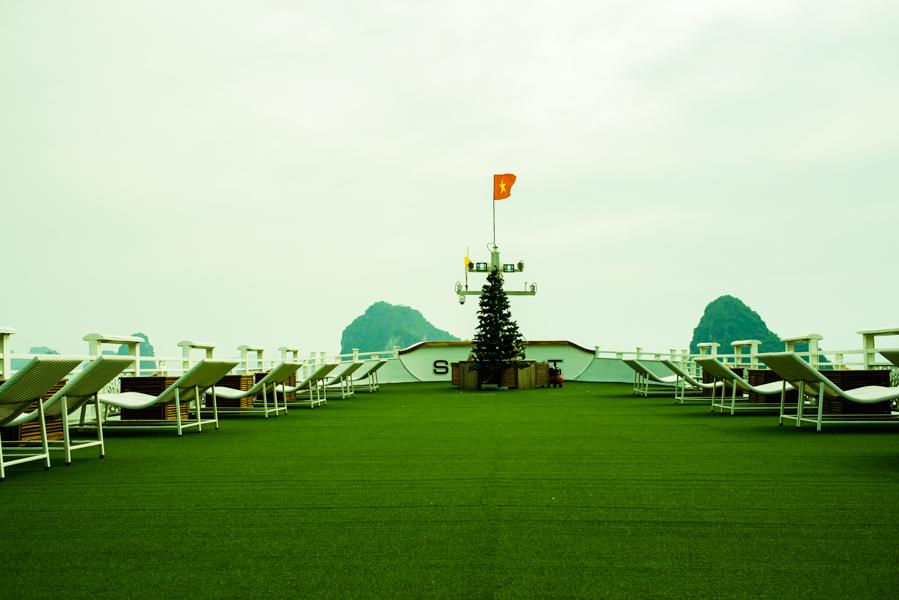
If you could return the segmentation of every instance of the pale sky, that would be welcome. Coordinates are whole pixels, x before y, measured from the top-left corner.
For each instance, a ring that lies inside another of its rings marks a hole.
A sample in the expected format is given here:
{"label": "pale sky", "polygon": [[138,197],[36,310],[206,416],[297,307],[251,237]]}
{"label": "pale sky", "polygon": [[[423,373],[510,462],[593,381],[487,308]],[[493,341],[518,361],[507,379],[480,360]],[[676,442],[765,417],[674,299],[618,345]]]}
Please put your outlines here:
{"label": "pale sky", "polygon": [[511,198],[497,203],[497,241],[505,262],[526,261],[526,272],[506,277],[507,289],[537,281],[537,296],[512,299],[513,314],[528,340],[560,339],[616,350],[686,348],[706,304],[725,293],[742,298],[780,336],[820,333],[824,349],[859,347],[858,329],[899,327],[895,269],[899,144],[899,4],[894,1],[758,0],[527,2],[323,2],[83,0],[66,2],[0,0],[0,220],[3,239],[0,324],[18,329],[12,347],[21,353],[36,345],[84,354],[86,333],[147,334],[159,355],[176,355],[180,339],[218,343],[221,355],[235,355],[237,345],[290,346],[336,353],[343,328],[376,300],[412,306],[439,328],[469,340],[476,325],[476,301],[459,306],[452,286],[463,277],[463,255],[488,260],[494,172],[518,175]]}

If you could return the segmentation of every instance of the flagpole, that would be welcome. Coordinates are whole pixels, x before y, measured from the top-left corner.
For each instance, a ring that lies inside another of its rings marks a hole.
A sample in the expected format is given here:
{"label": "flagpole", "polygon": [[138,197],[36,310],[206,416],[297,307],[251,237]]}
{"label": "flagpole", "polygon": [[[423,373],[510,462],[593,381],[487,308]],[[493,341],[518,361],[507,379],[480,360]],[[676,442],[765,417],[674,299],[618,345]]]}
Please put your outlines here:
{"label": "flagpole", "polygon": [[493,239],[494,249],[495,247],[495,204],[496,200],[494,198],[492,202],[493,206]]}

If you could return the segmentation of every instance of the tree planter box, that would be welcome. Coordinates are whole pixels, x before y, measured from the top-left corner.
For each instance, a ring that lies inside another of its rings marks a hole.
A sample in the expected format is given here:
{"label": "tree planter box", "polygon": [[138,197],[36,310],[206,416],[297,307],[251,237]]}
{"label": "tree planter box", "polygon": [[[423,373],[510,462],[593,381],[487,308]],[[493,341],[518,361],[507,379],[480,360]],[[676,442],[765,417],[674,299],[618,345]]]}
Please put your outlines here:
{"label": "tree planter box", "polygon": [[[503,371],[501,382],[497,382],[498,385],[512,389],[531,389],[536,387],[536,379],[537,365],[536,361],[525,361],[529,365],[523,369],[510,368]],[[474,363],[470,361],[461,361],[452,365],[452,379],[453,385],[459,385],[460,389],[480,389],[484,383],[485,373],[481,371],[475,371],[470,368]],[[546,365],[548,363],[540,363]]]}

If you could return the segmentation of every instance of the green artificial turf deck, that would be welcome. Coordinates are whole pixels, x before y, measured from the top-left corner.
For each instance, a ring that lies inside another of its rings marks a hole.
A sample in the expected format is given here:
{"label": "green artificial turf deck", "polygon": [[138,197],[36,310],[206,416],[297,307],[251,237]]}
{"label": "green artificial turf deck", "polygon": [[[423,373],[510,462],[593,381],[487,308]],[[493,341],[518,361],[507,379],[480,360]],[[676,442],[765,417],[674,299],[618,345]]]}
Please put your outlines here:
{"label": "green artificial turf deck", "polygon": [[173,432],[107,431],[107,457],[100,461],[93,449],[78,452],[69,468],[57,456],[49,473],[38,462],[11,467],[2,485],[0,597],[5,598],[772,598],[898,598],[899,582],[899,426],[831,426],[821,433],[777,425],[776,415],[712,415],[706,405],[674,405],[669,397],[636,398],[627,385],[567,383],[563,389],[465,393],[444,384],[383,385],[381,391],[276,418],[224,418],[221,429],[176,438]]}

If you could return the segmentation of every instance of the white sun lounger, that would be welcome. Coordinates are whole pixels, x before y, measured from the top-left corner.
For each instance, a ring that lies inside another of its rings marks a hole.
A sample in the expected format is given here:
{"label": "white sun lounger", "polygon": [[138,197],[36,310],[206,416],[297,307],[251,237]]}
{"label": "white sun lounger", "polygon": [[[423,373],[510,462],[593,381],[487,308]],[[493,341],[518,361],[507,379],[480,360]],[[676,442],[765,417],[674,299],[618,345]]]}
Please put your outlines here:
{"label": "white sun lounger", "polygon": [[[215,384],[238,364],[238,361],[231,361],[206,359],[201,361],[157,396],[136,392],[127,392],[115,394],[99,394],[99,401],[105,405],[125,409],[140,409],[159,404],[175,403],[175,425],[166,420],[148,420],[132,421],[104,419],[104,426],[139,428],[175,428],[180,438],[184,427],[196,427],[200,433],[204,424],[213,424],[218,430],[218,413],[215,392]],[[203,394],[207,388],[213,388],[213,419],[203,420],[198,404],[195,421],[182,422],[180,404],[196,399],[202,400]]]}
{"label": "white sun lounger", "polygon": [[[255,398],[261,394],[263,399],[263,408],[222,408],[218,409],[219,414],[231,412],[243,414],[256,412],[262,413],[266,419],[271,412],[278,416],[280,410],[277,398],[277,387],[280,383],[282,387],[282,396],[285,400],[284,405],[284,412],[287,413],[286,396],[283,392],[284,382],[292,376],[302,365],[295,363],[289,363],[281,362],[248,390],[242,391],[227,387],[221,386],[214,388],[217,398],[236,399],[241,399],[250,397]],[[269,409],[268,396],[271,392],[274,407]],[[205,392],[208,397],[212,396],[214,390],[210,389]]]}
{"label": "white sun lounger", "polygon": [[[373,359],[363,363],[363,365],[357,370],[353,376],[353,381],[354,391],[356,391],[356,384],[366,379],[366,383],[360,384],[359,391],[368,392],[374,392],[379,390],[379,384],[377,371],[387,363],[387,359]],[[365,389],[366,384],[368,389]]]}
{"label": "white sun lounger", "polygon": [[[763,395],[769,395],[781,393],[781,405],[783,405],[785,392],[794,389],[787,381],[766,383],[758,386],[752,385],[716,358],[712,357],[695,358],[702,369],[724,384],[720,401],[716,396],[716,390],[713,389],[711,412],[717,406],[723,414],[726,408],[730,408],[730,414],[734,415],[737,410],[752,411],[777,410],[778,405],[770,403],[751,403],[743,400],[743,391],[752,392]],[[725,397],[727,386],[731,387],[731,397],[729,403]],[[740,389],[740,403],[737,402],[737,389]]]}
{"label": "white sun lounger", "polygon": [[5,467],[30,461],[45,460],[45,470],[50,468],[49,450],[45,420],[43,396],[82,362],[81,358],[62,355],[42,355],[33,358],[0,386],[0,426],[6,426],[36,402],[42,441],[40,452],[35,453],[35,449],[30,448],[10,453],[17,458],[7,461],[4,457],[2,443],[0,443],[0,481],[5,480]]}
{"label": "white sun lounger", "polygon": [[[677,397],[677,391],[680,386],[680,376],[676,374],[668,376],[659,376],[654,373],[640,361],[636,359],[623,359],[621,360],[635,372],[633,394],[647,397],[651,394],[668,394],[673,392]],[[650,385],[658,386],[655,389],[650,388]],[[658,389],[659,385],[668,389]]]}
{"label": "white sun lounger", "polygon": [[308,400],[303,399],[298,399],[286,405],[297,406],[307,405],[311,408],[323,404],[327,405],[327,399],[326,390],[324,390],[324,379],[337,367],[336,363],[321,365],[318,367],[305,379],[292,387],[288,386],[281,389],[286,393],[297,393],[298,398],[300,394],[304,392],[308,393]]}
{"label": "white sun lounger", "polygon": [[[842,415],[825,417],[823,411],[825,398],[840,398],[861,404],[869,404],[892,400],[899,398],[899,388],[876,386],[866,386],[845,391],[832,382],[793,352],[759,354],[757,358],[765,364],[786,381],[792,382],[799,391],[800,400],[795,414],[786,413],[782,402],[781,408],[780,425],[786,419],[795,419],[797,428],[801,427],[802,422],[816,423],[817,431],[821,431],[824,422],[836,422],[853,424],[868,423],[897,422],[899,418],[894,414],[876,415]],[[805,417],[803,413],[805,395],[817,398],[817,416]]]}
{"label": "white sun lounger", "polygon": [[325,386],[326,390],[339,391],[341,399],[347,399],[354,396],[354,389],[352,375],[365,363],[348,361],[337,363],[334,369],[325,379]]}
{"label": "white sun lounger", "polygon": [[[78,440],[73,443],[69,429],[68,416],[80,409],[84,410],[89,401],[93,399],[96,412],[101,413],[97,394],[135,361],[132,356],[113,356],[107,355],[98,357],[91,362],[79,373],[75,375],[59,390],[43,403],[45,419],[62,418],[63,433],[62,448],[56,448],[57,442],[51,442],[50,450],[65,450],[65,465],[71,465],[71,451],[91,447],[99,446],[99,455],[102,459],[105,455],[101,423],[97,419],[96,430],[96,440]],[[8,423],[7,426],[16,426],[39,418],[38,410],[30,413],[23,413]]]}
{"label": "white sun lounger", "polygon": [[[692,377],[690,374],[685,371],[678,365],[669,359],[664,359],[660,362],[670,370],[681,377],[681,379],[691,386],[696,390],[704,389],[708,389],[712,390],[723,386],[722,381],[716,381],[712,383],[705,383]],[[682,406],[685,400],[684,393],[684,388],[682,385],[680,397],[675,396],[675,404],[679,399]],[[703,402],[707,402],[706,398],[698,398]]]}
{"label": "white sun lounger", "polygon": [[899,367],[899,348],[893,348],[891,349],[884,349],[877,351],[885,358],[895,366]]}

